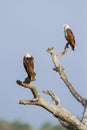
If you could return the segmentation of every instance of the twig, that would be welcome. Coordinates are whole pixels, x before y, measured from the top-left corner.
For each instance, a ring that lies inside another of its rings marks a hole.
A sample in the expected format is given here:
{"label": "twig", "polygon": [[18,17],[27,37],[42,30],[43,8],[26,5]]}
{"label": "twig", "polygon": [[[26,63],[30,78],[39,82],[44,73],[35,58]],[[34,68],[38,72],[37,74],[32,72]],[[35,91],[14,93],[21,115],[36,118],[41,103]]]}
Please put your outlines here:
{"label": "twig", "polygon": [[47,90],[48,91],[44,91],[42,92],[51,96],[51,97],[54,101],[56,105],[60,105],[60,101],[58,97],[51,91]]}

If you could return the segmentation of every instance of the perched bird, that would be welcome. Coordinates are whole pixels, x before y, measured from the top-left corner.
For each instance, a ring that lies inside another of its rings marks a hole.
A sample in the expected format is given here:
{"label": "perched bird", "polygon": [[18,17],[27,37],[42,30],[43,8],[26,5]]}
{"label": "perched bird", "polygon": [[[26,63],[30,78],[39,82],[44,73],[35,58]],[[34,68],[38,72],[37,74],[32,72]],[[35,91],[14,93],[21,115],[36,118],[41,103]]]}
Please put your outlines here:
{"label": "perched bird", "polygon": [[75,44],[75,38],[73,33],[69,26],[70,25],[64,24],[64,33],[65,37],[68,42],[66,45],[67,48],[69,44],[71,45],[72,49],[73,50],[74,50],[76,42]]}
{"label": "perched bird", "polygon": [[[26,73],[27,71],[29,81],[31,81],[35,80],[36,73],[34,71],[34,57],[29,54],[31,53],[27,52],[26,51],[24,58],[23,59],[23,63]],[[26,79],[27,79],[27,78],[26,77]]]}

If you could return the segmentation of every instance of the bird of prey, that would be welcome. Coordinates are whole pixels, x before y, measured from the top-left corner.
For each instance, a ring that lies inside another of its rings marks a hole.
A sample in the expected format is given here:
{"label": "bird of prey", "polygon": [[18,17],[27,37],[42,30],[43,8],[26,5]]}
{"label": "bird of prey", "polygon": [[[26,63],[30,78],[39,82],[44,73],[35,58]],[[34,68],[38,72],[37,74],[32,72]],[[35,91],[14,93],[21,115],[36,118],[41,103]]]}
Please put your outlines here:
{"label": "bird of prey", "polygon": [[35,80],[36,73],[34,71],[34,57],[29,54],[31,53],[27,52],[26,52],[23,58],[23,63],[26,73],[27,71],[29,81],[31,82],[31,81]]}
{"label": "bird of prey", "polygon": [[75,38],[73,33],[69,26],[70,25],[64,24],[64,33],[65,37],[68,42],[66,45],[67,48],[70,43],[72,50],[74,50],[76,42],[75,44]]}

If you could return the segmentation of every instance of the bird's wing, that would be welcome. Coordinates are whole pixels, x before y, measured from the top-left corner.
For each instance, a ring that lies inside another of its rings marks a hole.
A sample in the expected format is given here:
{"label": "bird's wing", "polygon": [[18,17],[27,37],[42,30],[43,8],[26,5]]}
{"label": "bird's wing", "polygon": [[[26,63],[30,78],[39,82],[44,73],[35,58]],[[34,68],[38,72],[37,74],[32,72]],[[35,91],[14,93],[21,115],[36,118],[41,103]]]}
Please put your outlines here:
{"label": "bird's wing", "polygon": [[72,33],[71,29],[67,29],[67,39],[71,44],[75,45],[75,40],[73,32]]}
{"label": "bird's wing", "polygon": [[33,70],[34,68],[34,57],[31,57],[31,64]]}

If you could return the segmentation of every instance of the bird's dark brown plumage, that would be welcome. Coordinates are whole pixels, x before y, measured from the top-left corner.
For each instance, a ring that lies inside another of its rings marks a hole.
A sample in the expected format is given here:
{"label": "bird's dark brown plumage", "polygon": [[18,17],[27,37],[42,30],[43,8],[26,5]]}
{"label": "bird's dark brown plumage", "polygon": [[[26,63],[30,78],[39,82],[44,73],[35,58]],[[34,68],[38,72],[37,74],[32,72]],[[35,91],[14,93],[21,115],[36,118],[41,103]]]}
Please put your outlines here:
{"label": "bird's dark brown plumage", "polygon": [[30,56],[32,57],[25,57],[25,55],[23,59],[23,63],[26,73],[27,71],[28,77],[30,81],[35,80],[36,73],[34,71],[34,57]]}

